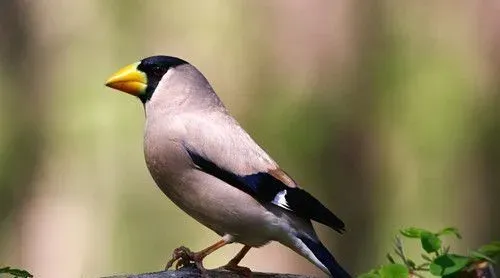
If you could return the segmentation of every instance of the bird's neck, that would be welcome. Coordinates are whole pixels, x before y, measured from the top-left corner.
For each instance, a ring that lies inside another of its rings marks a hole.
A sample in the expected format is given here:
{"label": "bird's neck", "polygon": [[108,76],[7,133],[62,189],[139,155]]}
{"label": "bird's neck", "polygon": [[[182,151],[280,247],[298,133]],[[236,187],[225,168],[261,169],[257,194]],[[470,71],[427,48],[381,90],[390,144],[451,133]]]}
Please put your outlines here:
{"label": "bird's neck", "polygon": [[146,116],[156,114],[165,114],[200,111],[215,110],[226,111],[226,109],[221,101],[204,77],[196,71],[191,71],[183,74],[176,74],[175,72],[171,75],[164,77],[158,85],[150,100],[145,103]]}

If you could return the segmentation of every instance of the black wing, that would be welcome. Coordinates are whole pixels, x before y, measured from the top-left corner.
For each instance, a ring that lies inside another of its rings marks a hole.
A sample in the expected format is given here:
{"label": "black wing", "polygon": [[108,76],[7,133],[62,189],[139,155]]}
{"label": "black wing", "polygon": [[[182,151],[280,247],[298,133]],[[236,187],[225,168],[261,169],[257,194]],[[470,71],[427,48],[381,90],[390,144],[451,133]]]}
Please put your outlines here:
{"label": "black wing", "polygon": [[342,234],[345,229],[345,223],[341,220],[309,193],[300,188],[287,185],[291,180],[290,178],[286,179],[281,178],[275,174],[262,172],[244,176],[240,176],[221,168],[217,165],[200,155],[190,150],[187,150],[192,160],[199,169],[245,192],[253,197],[261,203],[271,203],[290,211],[303,218],[313,220],[328,226]]}

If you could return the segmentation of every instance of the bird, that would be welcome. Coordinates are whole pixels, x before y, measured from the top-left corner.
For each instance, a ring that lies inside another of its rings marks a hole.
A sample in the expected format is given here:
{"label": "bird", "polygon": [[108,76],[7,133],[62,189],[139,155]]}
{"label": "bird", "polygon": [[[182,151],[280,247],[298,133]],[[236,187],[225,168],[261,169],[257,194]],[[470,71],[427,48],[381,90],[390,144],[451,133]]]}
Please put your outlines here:
{"label": "bird", "polygon": [[251,276],[251,270],[238,264],[251,248],[261,247],[272,241],[277,241],[307,259],[329,276],[339,278],[351,277],[321,242],[312,225],[312,221],[321,223],[340,233],[345,230],[345,223],[314,197],[297,184],[250,136],[229,112],[208,81],[198,69],[183,59],[171,56],[158,55],[145,58],[120,69],[105,82],[106,86],[136,96],[143,105],[145,113],[144,142],[144,154],[147,167],[154,181],[164,194],[177,206],[200,223],[214,231],[221,237],[218,242],[198,252],[192,252],[189,248],[182,246],[174,250],[172,258],[167,264],[167,270],[175,263],[176,268],[194,264],[204,274],[203,259],[216,250],[228,244],[235,243],[243,244],[243,248],[223,268],[245,276]]}

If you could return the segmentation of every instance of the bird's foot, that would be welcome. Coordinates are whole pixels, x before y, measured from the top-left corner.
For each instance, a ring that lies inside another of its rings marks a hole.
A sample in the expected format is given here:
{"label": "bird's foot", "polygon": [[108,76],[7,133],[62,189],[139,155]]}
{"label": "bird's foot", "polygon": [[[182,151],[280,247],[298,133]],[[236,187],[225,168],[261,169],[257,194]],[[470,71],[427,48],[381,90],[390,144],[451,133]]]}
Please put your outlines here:
{"label": "bird's foot", "polygon": [[236,264],[229,263],[221,268],[230,271],[239,275],[243,277],[245,277],[249,278],[253,277],[252,272],[250,269],[251,268],[239,266]]}
{"label": "bird's foot", "polygon": [[182,246],[177,248],[173,251],[172,258],[173,259],[169,260],[165,268],[165,271],[171,267],[175,264],[175,269],[177,269],[188,266],[194,266],[204,274],[206,273],[206,269],[203,266],[202,261],[202,257],[197,253],[193,252],[187,247]]}

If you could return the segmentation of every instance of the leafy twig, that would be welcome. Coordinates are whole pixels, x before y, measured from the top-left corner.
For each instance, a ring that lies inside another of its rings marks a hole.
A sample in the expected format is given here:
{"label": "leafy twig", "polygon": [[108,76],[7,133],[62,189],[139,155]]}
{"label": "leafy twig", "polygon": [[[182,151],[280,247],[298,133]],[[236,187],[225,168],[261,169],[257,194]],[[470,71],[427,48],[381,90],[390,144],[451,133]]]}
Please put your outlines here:
{"label": "leafy twig", "polygon": [[[358,277],[363,278],[383,278],[424,277],[421,272],[426,272],[438,277],[455,277],[464,274],[465,277],[495,277],[491,265],[496,259],[500,259],[500,240],[483,246],[476,250],[470,252],[468,256],[450,253],[450,246],[444,246],[441,237],[452,235],[458,239],[462,238],[458,230],[454,227],[450,227],[443,229],[436,233],[420,228],[411,227],[400,231],[401,235],[407,238],[420,240],[421,246],[425,252],[421,256],[424,262],[418,265],[405,254],[402,239],[397,235],[394,242],[394,252],[402,263],[402,265],[396,261],[389,252],[387,258],[391,264],[384,265]],[[480,272],[482,276],[477,276]]]}

